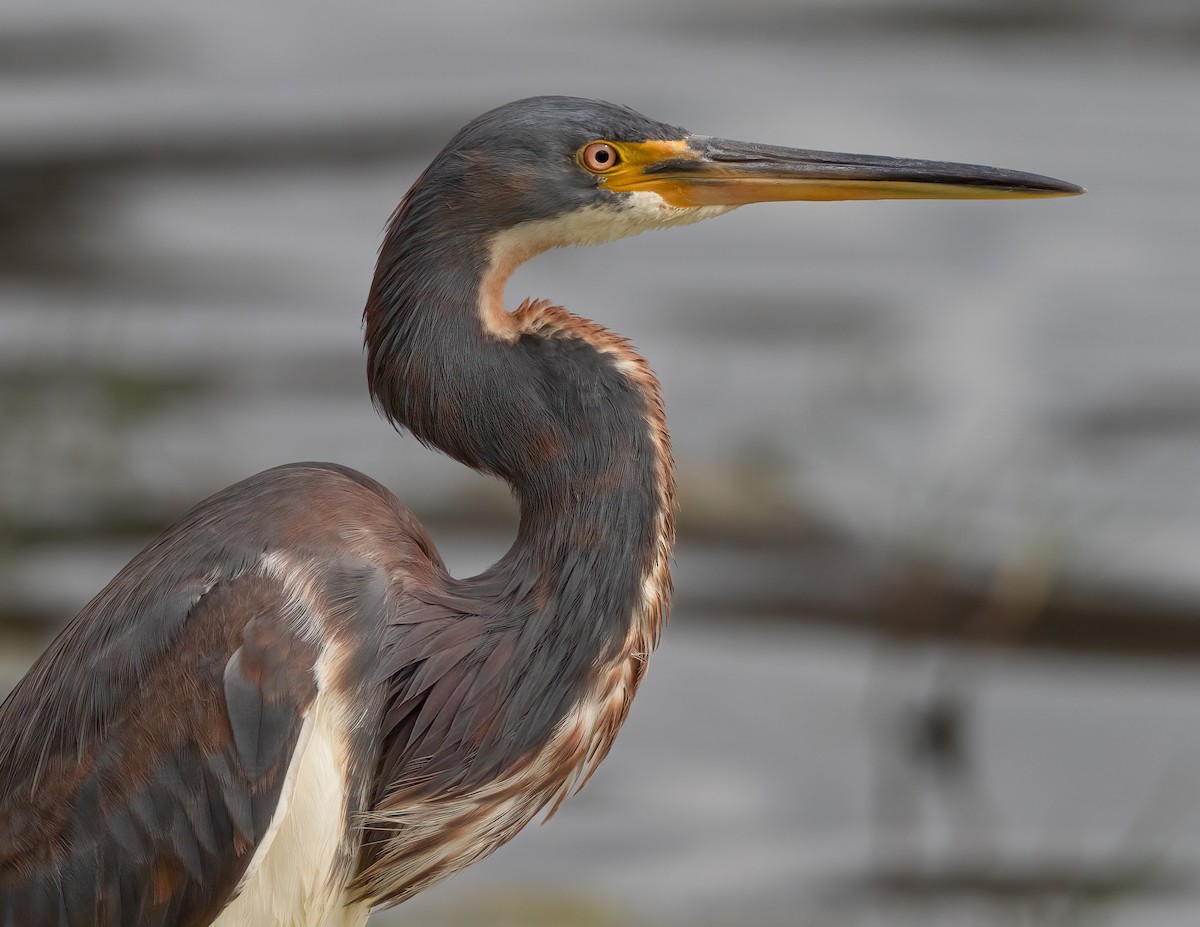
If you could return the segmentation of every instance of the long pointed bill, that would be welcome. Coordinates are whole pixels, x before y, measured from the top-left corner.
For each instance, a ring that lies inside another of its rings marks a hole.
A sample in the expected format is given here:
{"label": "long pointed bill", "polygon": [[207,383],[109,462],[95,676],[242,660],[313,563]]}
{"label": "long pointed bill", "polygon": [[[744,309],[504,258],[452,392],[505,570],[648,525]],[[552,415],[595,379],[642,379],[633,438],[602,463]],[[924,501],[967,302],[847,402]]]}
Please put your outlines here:
{"label": "long pointed bill", "polygon": [[605,175],[605,186],[614,191],[649,191],[659,194],[669,205],[683,207],[723,205],[736,206],[754,202],[886,199],[1003,199],[1078,195],[1084,188],[1054,178],[977,165],[795,149],[693,136],[681,141],[617,142],[622,159],[613,171]]}

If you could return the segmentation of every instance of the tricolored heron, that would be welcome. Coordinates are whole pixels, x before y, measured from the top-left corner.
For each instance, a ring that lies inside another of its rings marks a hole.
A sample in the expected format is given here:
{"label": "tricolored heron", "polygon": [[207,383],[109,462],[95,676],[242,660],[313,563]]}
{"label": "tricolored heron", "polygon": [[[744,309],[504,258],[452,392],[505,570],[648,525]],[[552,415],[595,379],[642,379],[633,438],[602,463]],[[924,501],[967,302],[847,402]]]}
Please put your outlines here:
{"label": "tricolored heron", "polygon": [[138,555],[63,631],[0,708],[0,926],[361,925],[376,907],[397,903],[501,846],[537,814],[582,786],[612,745],[657,642],[669,607],[674,495],[672,460],[658,382],[628,341],[549,302],[526,302],[510,313],[503,304],[504,284],[517,265],[549,247],[607,241],[649,229],[699,221],[754,201],[898,198],[1002,198],[1070,195],[1081,188],[1045,177],[978,166],[796,150],[696,136],[611,103],[540,96],[499,107],[464,127],[417,180],[390,220],[364,314],[370,392],[386,419],[468,466],[507,480],[521,505],[517,539],[500,561],[477,577],[453,578],[413,515],[376,481],[333,463],[292,464],[250,477],[203,502]]}

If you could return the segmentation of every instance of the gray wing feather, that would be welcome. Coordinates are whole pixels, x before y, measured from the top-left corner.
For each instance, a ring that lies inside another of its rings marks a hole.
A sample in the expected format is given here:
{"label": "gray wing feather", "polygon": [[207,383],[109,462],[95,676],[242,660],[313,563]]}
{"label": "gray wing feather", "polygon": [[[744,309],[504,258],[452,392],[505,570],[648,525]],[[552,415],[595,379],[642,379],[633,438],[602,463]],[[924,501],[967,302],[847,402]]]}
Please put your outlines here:
{"label": "gray wing feather", "polygon": [[[156,665],[143,667],[142,685],[104,693],[104,702],[119,706],[105,713],[101,730],[86,730],[40,755],[35,768],[4,769],[17,784],[0,802],[0,923],[52,927],[177,927],[208,924],[231,899],[257,847],[270,826],[305,715],[315,699],[317,646],[294,636],[280,613],[288,598],[272,579],[248,575],[215,585],[189,609],[186,622]],[[52,700],[56,692],[41,690],[29,695]]]}
{"label": "gray wing feather", "polygon": [[236,651],[227,666],[224,676],[224,689],[228,714],[239,759],[247,773],[255,778],[261,777],[278,761],[281,751],[292,742],[295,725],[295,704],[287,700],[271,699],[262,682],[248,677],[244,659],[245,647]]}
{"label": "gray wing feather", "polygon": [[[296,607],[279,582],[256,570],[265,551],[281,550],[323,559],[327,614],[320,616],[338,637],[339,657],[357,704],[370,705],[389,580],[374,566],[345,556],[345,537],[360,536],[368,525],[393,540],[406,557],[440,568],[436,553],[413,519],[383,488],[354,471],[328,464],[295,464],[258,474],[205,501],[134,559],[68,626],[0,707],[0,927],[201,927],[210,923],[233,897],[274,816],[306,715],[316,697],[315,667],[329,643],[295,633]],[[365,711],[353,748],[351,816],[360,813],[373,771],[375,716]]]}

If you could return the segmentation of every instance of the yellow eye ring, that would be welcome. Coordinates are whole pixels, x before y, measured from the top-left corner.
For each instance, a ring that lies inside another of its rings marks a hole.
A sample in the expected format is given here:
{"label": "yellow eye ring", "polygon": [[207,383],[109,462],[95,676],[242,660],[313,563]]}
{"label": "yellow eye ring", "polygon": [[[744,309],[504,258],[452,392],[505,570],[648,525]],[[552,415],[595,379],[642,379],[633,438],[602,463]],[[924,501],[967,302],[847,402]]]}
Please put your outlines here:
{"label": "yellow eye ring", "polygon": [[618,165],[621,160],[618,150],[610,143],[597,141],[588,144],[581,149],[579,155],[580,163],[588,170],[594,173],[605,173]]}

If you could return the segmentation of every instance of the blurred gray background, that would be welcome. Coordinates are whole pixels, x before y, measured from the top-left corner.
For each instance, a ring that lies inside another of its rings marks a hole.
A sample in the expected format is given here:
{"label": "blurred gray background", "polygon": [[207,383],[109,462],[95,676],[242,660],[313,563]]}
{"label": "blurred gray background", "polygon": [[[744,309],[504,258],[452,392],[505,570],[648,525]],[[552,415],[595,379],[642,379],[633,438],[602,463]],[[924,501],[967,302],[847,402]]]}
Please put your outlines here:
{"label": "blurred gray background", "polygon": [[1111,924],[1162,927],[1200,923],[1200,356],[1200,9],[1191,0],[739,0],[389,4],[211,0],[205,4],[8,0],[0,8],[0,692],[8,688],[58,628],[147,540],[201,498],[259,469],[297,459],[337,460],[380,478],[423,519],[457,572],[477,571],[506,549],[516,522],[507,490],[390,432],[366,399],[358,322],[385,218],[424,164],[465,120],[504,101],[540,92],[604,97],[701,133],[798,146],[989,163],[1062,177],[1091,188],[1086,198],[1045,202],[794,204],[749,207],[707,225],[543,257],[517,272],[508,295],[550,297],[631,337],[662,378],[679,463],[681,528],[674,621],[617,747],[586,793],[487,861],[380,921],[421,925],[806,925]]}

